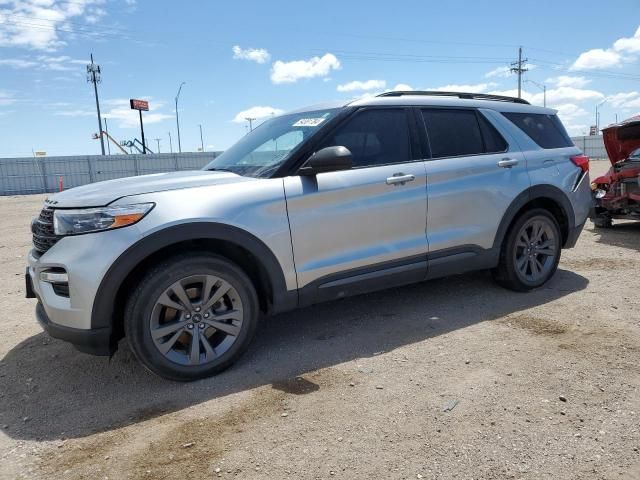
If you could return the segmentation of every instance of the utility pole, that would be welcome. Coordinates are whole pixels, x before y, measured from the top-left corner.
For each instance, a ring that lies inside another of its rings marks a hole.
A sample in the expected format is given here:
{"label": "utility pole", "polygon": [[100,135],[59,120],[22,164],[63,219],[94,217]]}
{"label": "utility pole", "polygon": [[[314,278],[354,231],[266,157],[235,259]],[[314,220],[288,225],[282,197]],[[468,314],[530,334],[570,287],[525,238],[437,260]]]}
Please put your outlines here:
{"label": "utility pole", "polygon": [[522,74],[529,70],[523,66],[529,59],[522,59],[522,47],[519,47],[518,61],[511,63],[512,67],[511,66],[510,72],[517,73],[518,77],[518,98],[521,98],[522,82]]}
{"label": "utility pole", "polygon": [[102,120],[100,110],[98,93],[97,84],[101,82],[101,71],[100,66],[94,63],[93,56],[91,52],[90,56],[91,60],[91,64],[87,65],[87,81],[93,84],[94,88],[97,112],[99,127],[99,133],[101,145],[101,150],[103,157],[105,154],[105,150],[102,126]]}
{"label": "utility pole", "polygon": [[202,126],[203,125],[199,124],[200,133],[201,141],[201,151],[204,152],[204,146],[203,137]]}
{"label": "utility pole", "polygon": [[256,119],[257,118],[245,117],[245,121],[246,119],[249,123],[249,131],[252,131],[253,129],[252,124]]}
{"label": "utility pole", "polygon": [[161,153],[160,150],[160,143],[161,139],[159,138],[155,138],[154,140],[156,141],[157,145],[157,153]]}
{"label": "utility pole", "polygon": [[170,153],[173,153],[172,140],[171,133],[169,130],[168,134],[170,147]]}
{"label": "utility pole", "polygon": [[[104,117],[105,128],[105,132],[108,136],[108,124],[107,119],[108,118]],[[109,157],[111,155],[110,148],[110,143],[107,138],[107,147]],[[101,133],[102,135],[102,132]]]}
{"label": "utility pole", "polygon": [[179,87],[177,94],[175,98],[176,123],[177,124],[178,144],[179,153],[181,153],[181,145],[180,132],[179,117],[178,106],[178,102],[182,87],[186,82],[182,82]]}

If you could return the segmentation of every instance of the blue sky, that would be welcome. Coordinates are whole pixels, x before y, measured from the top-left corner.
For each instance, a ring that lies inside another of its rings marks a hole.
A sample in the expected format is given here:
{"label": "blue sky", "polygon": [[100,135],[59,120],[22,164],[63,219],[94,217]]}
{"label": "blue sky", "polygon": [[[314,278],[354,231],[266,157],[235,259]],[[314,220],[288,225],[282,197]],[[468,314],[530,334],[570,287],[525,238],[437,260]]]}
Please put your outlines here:
{"label": "blue sky", "polygon": [[128,98],[147,98],[152,111],[145,113],[145,132],[153,149],[159,137],[161,150],[168,151],[170,131],[177,150],[174,99],[180,82],[186,82],[180,97],[180,119],[183,151],[195,151],[200,145],[199,124],[203,128],[205,149],[225,149],[246,132],[245,116],[264,118],[280,112],[327,100],[348,99],[396,88],[451,89],[516,94],[517,79],[508,72],[509,63],[517,58],[518,45],[522,45],[529,64],[523,95],[537,105],[543,103],[541,85],[547,85],[547,105],[556,108],[571,134],[583,134],[594,121],[595,106],[601,102],[601,126],[640,112],[640,4],[637,0],[581,1],[400,1],[270,1],[56,0],[0,0],[0,157],[31,155],[33,150],[44,150],[49,155],[100,153],[99,142],[90,138],[98,129],[92,88],[86,81],[85,66],[92,51],[103,72],[99,90],[103,116],[108,119],[110,133],[119,141],[140,136],[136,112],[129,111]]}

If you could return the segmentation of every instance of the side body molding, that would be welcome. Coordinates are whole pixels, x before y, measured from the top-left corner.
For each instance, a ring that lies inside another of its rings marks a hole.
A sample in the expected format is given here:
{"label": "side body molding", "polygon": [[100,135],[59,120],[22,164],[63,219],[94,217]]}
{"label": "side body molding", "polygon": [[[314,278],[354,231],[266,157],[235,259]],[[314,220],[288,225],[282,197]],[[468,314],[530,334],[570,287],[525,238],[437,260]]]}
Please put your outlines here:
{"label": "side body molding", "polygon": [[290,310],[297,307],[298,299],[297,291],[287,291],[284,274],[280,265],[272,251],[258,238],[242,229],[224,224],[209,222],[196,222],[186,224],[176,225],[154,233],[140,240],[125,251],[111,266],[100,283],[93,305],[91,323],[92,328],[112,327],[113,316],[116,309],[115,303],[119,289],[129,274],[146,258],[164,248],[181,242],[200,239],[226,241],[241,247],[250,252],[260,261],[270,284],[272,292],[272,308],[274,313]]}

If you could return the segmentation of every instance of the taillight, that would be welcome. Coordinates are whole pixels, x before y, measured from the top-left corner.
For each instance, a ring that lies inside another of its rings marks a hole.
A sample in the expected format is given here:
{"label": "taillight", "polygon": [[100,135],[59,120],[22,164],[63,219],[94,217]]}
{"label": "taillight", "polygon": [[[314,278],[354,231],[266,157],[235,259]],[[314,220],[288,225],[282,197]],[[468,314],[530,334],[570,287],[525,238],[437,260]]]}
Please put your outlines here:
{"label": "taillight", "polygon": [[589,170],[589,158],[585,155],[580,154],[582,155],[578,155],[570,157],[570,161],[571,160],[573,164],[580,168],[583,172],[588,172]]}

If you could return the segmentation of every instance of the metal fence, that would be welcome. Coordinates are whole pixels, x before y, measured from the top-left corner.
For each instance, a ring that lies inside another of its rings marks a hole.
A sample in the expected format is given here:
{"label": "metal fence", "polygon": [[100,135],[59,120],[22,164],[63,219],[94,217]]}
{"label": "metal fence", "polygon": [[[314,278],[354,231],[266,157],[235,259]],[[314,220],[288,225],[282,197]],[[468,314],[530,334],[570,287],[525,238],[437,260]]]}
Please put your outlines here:
{"label": "metal fence", "polygon": [[594,160],[600,160],[608,158],[604,145],[602,135],[594,135],[592,136],[579,136],[571,138],[575,145],[582,150],[585,155]]}
{"label": "metal fence", "polygon": [[139,154],[102,156],[74,156],[52,157],[16,158],[0,159],[0,195],[13,195],[54,192],[59,191],[61,185],[65,189],[100,181],[145,174],[175,171],[200,169],[222,152],[205,152],[201,153],[148,154],[144,155]]}
{"label": "metal fence", "polygon": [[[204,152],[202,153],[183,153],[114,155],[110,156],[81,156],[14,158],[0,159],[0,195],[13,195],[54,192],[59,190],[61,185],[65,189],[99,181],[152,173],[199,169],[223,152]],[[592,159],[606,159],[607,156],[601,135],[572,137],[573,143]]]}

